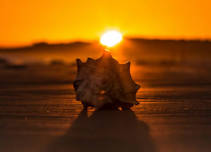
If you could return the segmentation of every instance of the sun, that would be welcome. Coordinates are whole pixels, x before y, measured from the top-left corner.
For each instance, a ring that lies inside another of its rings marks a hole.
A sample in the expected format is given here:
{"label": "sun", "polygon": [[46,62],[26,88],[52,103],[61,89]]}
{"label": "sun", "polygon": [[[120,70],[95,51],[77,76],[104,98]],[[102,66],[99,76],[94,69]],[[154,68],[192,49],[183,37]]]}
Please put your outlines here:
{"label": "sun", "polygon": [[103,34],[100,39],[100,43],[108,47],[112,47],[120,42],[121,42],[122,38],[122,34],[120,32],[113,30],[109,31],[108,31]]}

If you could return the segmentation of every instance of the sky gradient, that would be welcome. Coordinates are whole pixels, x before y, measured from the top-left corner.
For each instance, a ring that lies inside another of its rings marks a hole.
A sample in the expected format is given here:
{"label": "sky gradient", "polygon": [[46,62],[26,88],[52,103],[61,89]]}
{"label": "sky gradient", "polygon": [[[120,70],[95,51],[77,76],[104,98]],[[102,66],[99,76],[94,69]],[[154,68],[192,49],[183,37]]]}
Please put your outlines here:
{"label": "sky gradient", "polygon": [[134,37],[174,39],[211,39],[211,0],[164,0],[112,0],[48,0],[0,0],[0,46],[12,46],[27,45],[34,42],[45,41],[52,43],[57,42],[64,42],[82,40],[93,40],[98,39],[103,32],[108,29],[117,29],[127,36]]}

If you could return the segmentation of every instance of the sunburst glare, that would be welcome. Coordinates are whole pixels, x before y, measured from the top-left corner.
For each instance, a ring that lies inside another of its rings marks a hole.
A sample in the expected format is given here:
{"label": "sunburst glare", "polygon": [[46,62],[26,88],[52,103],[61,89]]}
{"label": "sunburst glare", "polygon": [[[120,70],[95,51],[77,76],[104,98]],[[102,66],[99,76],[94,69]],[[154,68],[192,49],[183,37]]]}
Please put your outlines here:
{"label": "sunburst glare", "polygon": [[112,47],[120,42],[121,42],[122,38],[122,34],[120,32],[113,30],[109,31],[108,31],[103,34],[100,39],[100,43],[108,47]]}

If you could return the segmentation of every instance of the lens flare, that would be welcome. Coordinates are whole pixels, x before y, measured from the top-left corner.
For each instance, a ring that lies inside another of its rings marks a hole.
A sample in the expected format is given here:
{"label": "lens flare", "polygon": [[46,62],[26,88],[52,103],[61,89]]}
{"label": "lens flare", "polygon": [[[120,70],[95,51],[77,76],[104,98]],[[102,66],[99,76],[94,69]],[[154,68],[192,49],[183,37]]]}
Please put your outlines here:
{"label": "lens flare", "polygon": [[100,43],[108,47],[112,47],[120,42],[121,42],[122,38],[122,34],[120,32],[113,30],[112,31],[108,31],[106,32],[101,36]]}

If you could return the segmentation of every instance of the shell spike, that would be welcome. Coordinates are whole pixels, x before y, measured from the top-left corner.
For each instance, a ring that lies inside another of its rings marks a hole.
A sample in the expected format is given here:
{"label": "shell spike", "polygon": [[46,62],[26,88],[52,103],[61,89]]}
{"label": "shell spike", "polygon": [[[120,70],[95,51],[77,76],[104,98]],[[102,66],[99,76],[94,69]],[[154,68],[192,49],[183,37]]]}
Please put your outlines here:
{"label": "shell spike", "polygon": [[137,84],[136,85],[136,90],[138,90],[141,86]]}
{"label": "shell spike", "polygon": [[77,58],[76,61],[76,63],[79,70],[82,65],[83,64],[81,60]]}
{"label": "shell spike", "polygon": [[111,53],[108,51],[104,50],[102,58],[103,57],[104,59],[104,57],[108,57],[112,58]]}
{"label": "shell spike", "polygon": [[90,58],[88,58],[87,61],[87,63],[91,62],[89,63],[96,61],[94,59]]}
{"label": "shell spike", "polygon": [[131,62],[128,62],[125,64],[128,69],[130,68],[130,66]]}

